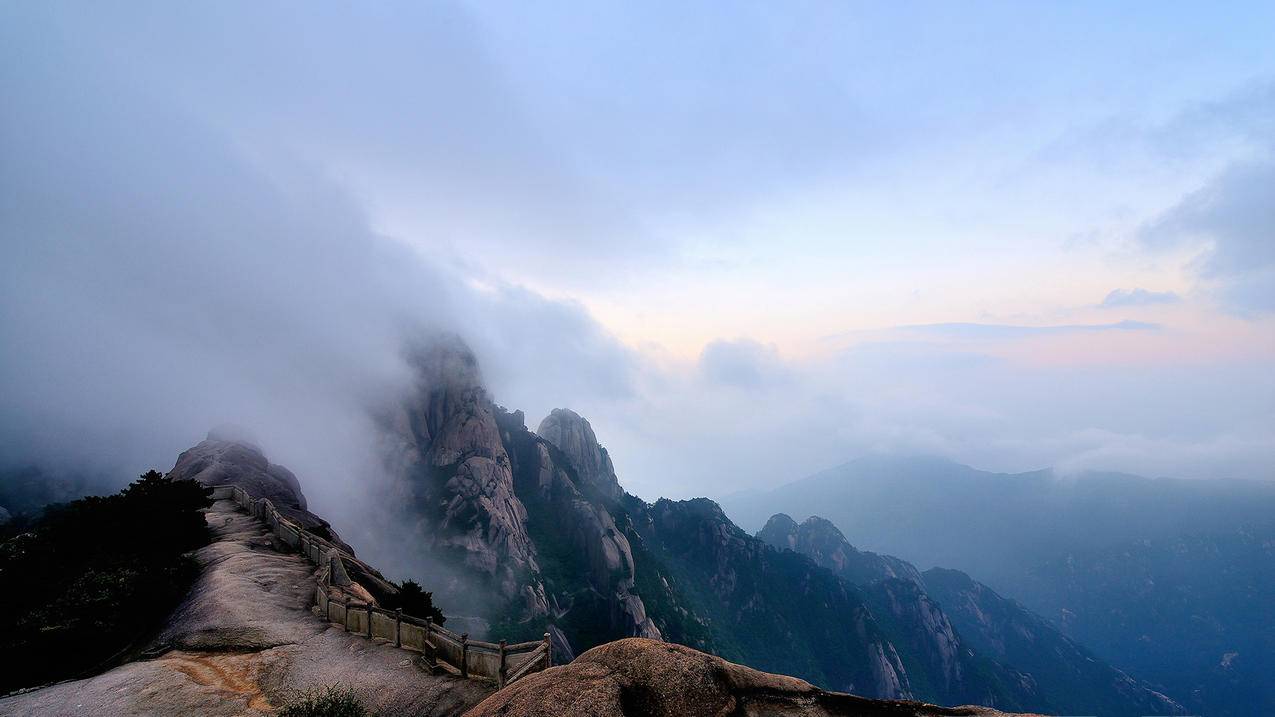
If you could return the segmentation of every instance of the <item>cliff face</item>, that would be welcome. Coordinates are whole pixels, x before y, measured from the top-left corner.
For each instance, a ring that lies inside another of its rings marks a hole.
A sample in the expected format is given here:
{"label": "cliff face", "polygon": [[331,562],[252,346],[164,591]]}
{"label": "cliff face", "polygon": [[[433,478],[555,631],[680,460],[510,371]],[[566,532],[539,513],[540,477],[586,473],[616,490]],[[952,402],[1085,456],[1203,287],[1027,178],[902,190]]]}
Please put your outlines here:
{"label": "cliff face", "polygon": [[414,392],[391,410],[385,440],[386,461],[412,506],[411,515],[417,522],[417,535],[427,550],[464,567],[496,588],[507,599],[523,598],[528,614],[546,614],[547,608],[542,590],[531,577],[538,571],[534,546],[526,528],[527,511],[516,495],[510,459],[501,440],[494,407],[482,385],[476,360],[470,350],[455,340],[441,340],[414,352],[410,358],[417,380]]}
{"label": "cliff face", "polygon": [[1060,711],[1089,711],[1101,714],[1185,714],[1183,706],[1141,682],[1107,664],[1062,634],[1045,620],[959,571],[935,568],[924,572],[925,583],[930,593],[944,605],[953,622],[970,643],[983,653],[1040,677],[1039,681],[1047,702]]}
{"label": "cliff face", "polygon": [[[497,626],[530,636],[553,622],[560,656],[572,654],[574,646],[627,636],[661,637],[634,588],[634,559],[624,531],[617,527],[610,508],[622,495],[609,458],[585,420],[568,411],[557,411],[543,427],[562,447],[527,430],[522,413],[510,413],[495,405],[486,393],[474,355],[456,339],[442,339],[416,352],[411,361],[417,372],[417,389],[394,409],[387,421],[386,459],[411,505],[410,514],[425,549],[496,589],[505,603],[486,616]],[[474,586],[466,580],[450,587],[456,603]]]}
{"label": "cliff face", "polygon": [[856,550],[831,522],[813,515],[799,525],[786,514],[774,514],[757,536],[775,547],[803,554],[846,579],[861,586],[874,615],[884,624],[911,671],[913,688],[920,694],[950,703],[961,702],[1025,705],[1053,712],[1111,715],[1182,714],[1182,706],[1094,657],[1043,619],[956,570],[933,569],[922,574],[904,560]]}
{"label": "cliff face", "polygon": [[735,526],[712,500],[697,499],[688,501],[661,500],[650,506],[634,506],[642,518],[635,522],[651,561],[674,579],[658,578],[676,587],[682,605],[660,614],[656,621],[679,622],[682,609],[697,617],[706,635],[706,650],[765,670],[800,675],[830,688],[883,698],[913,697],[908,674],[898,653],[856,589],[794,552],[779,553]]}

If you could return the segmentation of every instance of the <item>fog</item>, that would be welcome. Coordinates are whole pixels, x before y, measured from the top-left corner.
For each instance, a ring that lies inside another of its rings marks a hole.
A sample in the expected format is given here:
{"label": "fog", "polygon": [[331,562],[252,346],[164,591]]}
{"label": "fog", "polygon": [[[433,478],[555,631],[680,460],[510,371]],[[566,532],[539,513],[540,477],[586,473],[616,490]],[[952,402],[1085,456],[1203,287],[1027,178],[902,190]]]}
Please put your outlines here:
{"label": "fog", "polygon": [[[343,513],[378,477],[371,412],[405,393],[410,381],[402,356],[405,343],[443,330],[461,334],[478,352],[495,384],[535,386],[539,396],[620,392],[627,353],[577,308],[509,285],[483,284],[428,259],[401,242],[377,235],[354,194],[323,169],[281,148],[247,147],[180,99],[184,89],[132,73],[139,68],[73,31],[76,23],[59,25],[38,17],[3,23],[3,163],[0,167],[0,236],[3,240],[0,390],[0,461],[6,466],[36,464],[53,473],[104,475],[117,486],[152,466],[163,470],[214,426],[233,422],[255,437],[271,459],[296,471],[315,509],[345,528],[352,517]],[[40,13],[42,8],[10,8],[5,14]]]}
{"label": "fog", "polygon": [[[296,471],[316,511],[343,527],[378,472],[371,411],[403,394],[409,379],[402,355],[406,343],[438,331],[457,332],[476,350],[496,401],[526,411],[532,427],[554,406],[570,406],[592,420],[626,487],[644,497],[712,495],[784,482],[871,451],[936,453],[991,469],[1100,468],[1191,477],[1272,477],[1270,341],[1269,164],[1225,171],[1135,228],[1131,241],[1151,256],[1209,246],[1182,282],[1150,286],[1105,284],[1080,301],[1035,312],[1019,325],[1015,307],[968,311],[963,323],[948,323],[947,294],[893,317],[899,325],[827,335],[804,353],[723,324],[691,357],[619,334],[628,324],[603,320],[572,292],[601,285],[659,300],[659,271],[714,273],[715,259],[661,263],[689,253],[650,217],[728,203],[807,174],[825,174],[833,159],[805,137],[853,154],[873,145],[873,121],[851,139],[838,123],[860,116],[842,107],[811,132],[787,112],[740,117],[726,144],[676,157],[682,145],[633,119],[615,120],[642,140],[602,169],[559,147],[562,128],[545,128],[525,106],[528,93],[553,94],[503,69],[515,47],[463,6],[346,9],[240,5],[93,7],[44,3],[7,5],[0,23],[0,302],[0,463],[112,476],[118,485],[150,467],[164,469],[215,425],[234,422],[255,435],[272,460]],[[722,89],[712,122],[728,122],[737,106],[771,107],[746,86]],[[776,313],[805,287],[796,273],[744,288],[773,297]],[[1224,335],[1195,333],[1203,303],[1216,300],[1229,312]],[[620,142],[601,127],[576,127],[589,112],[571,118],[581,144]],[[659,185],[661,166],[641,164],[645,146],[674,168],[678,191]],[[731,161],[756,145],[762,174],[755,183]],[[957,286],[1033,281],[983,269]],[[711,319],[717,306],[684,296],[687,321]],[[790,102],[832,101],[810,88],[793,87]],[[1217,356],[1177,358],[1216,338]],[[698,127],[686,142],[711,144],[714,127]],[[675,102],[695,96],[690,79]],[[782,135],[778,149],[759,138]]]}

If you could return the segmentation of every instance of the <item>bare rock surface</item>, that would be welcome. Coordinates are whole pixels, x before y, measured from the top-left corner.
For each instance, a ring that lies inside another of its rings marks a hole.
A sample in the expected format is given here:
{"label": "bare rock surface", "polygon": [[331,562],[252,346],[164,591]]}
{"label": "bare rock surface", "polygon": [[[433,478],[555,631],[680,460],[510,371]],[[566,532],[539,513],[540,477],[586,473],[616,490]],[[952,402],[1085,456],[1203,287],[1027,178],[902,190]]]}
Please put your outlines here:
{"label": "bare rock surface", "polygon": [[630,638],[602,645],[584,653],[572,663],[529,676],[491,696],[466,713],[466,717],[636,717],[643,714],[653,717],[735,716],[850,717],[992,717],[1006,714],[982,707],[940,707],[917,702],[874,700],[821,690],[796,678],[757,671],[683,646],[639,638]]}
{"label": "bare rock surface", "polygon": [[353,548],[344,543],[327,522],[310,512],[299,482],[293,473],[283,466],[270,463],[257,445],[230,428],[224,427],[212,430],[204,441],[180,454],[169,474],[173,479],[194,480],[206,486],[237,485],[253,496],[269,499],[279,511],[308,530],[339,545],[351,555],[355,554]]}
{"label": "bare rock surface", "polygon": [[584,418],[569,409],[558,408],[553,410],[540,424],[537,430],[538,435],[548,441],[566,454],[575,468],[581,481],[596,490],[608,500],[615,501],[622,497],[623,493],[608,453],[598,442],[590,423]]}
{"label": "bare rock surface", "polygon": [[456,715],[490,694],[495,686],[487,682],[432,675],[416,665],[415,654],[354,635],[326,622],[311,611],[315,587],[313,567],[298,554],[281,552],[264,525],[239,510],[231,501],[217,501],[206,513],[215,541],[195,554],[203,570],[194,587],[147,652],[158,657],[125,664],[93,678],[70,681],[0,700],[0,715],[268,715],[300,691],[337,684],[352,687],[372,711],[398,715]]}
{"label": "bare rock surface", "polygon": [[[508,600],[518,596],[528,574],[536,570],[535,548],[526,530],[527,512],[515,493],[512,468],[496,422],[494,405],[483,388],[476,358],[458,338],[441,337],[410,356],[418,381],[413,394],[389,415],[385,449],[388,469],[404,478],[429,549],[453,556],[462,564],[490,580]],[[532,613],[545,614],[547,606],[540,604],[532,606]]]}

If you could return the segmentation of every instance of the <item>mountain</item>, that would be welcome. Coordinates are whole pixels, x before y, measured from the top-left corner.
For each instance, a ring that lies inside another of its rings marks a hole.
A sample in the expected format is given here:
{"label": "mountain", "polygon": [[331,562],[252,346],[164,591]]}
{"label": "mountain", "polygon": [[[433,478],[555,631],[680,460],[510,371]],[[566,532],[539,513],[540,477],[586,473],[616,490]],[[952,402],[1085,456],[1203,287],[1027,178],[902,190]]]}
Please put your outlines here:
{"label": "mountain", "polygon": [[933,569],[921,575],[912,564],[894,557],[860,551],[853,547],[832,522],[814,515],[799,524],[786,514],[775,514],[757,535],[776,548],[800,553],[864,589],[876,615],[895,622],[891,632],[913,661],[928,660],[931,668],[924,674],[941,676],[948,690],[953,679],[975,671],[1005,679],[1004,665],[1012,665],[1032,691],[1032,708],[1054,713],[1112,715],[1182,714],[1182,706],[1098,659],[1041,618],[956,570]]}
{"label": "mountain", "polygon": [[1256,481],[1151,479],[1122,474],[1092,473],[1063,477],[1047,470],[1013,475],[987,472],[936,458],[870,456],[769,491],[733,495],[722,500],[726,511],[744,525],[759,527],[777,510],[794,515],[822,514],[842,529],[853,544],[896,555],[924,567],[944,566],[975,575],[998,594],[1015,600],[1108,663],[1146,681],[1194,711],[1223,717],[1275,712],[1268,674],[1275,662],[1275,644],[1268,626],[1275,625],[1270,549],[1275,511],[1275,485]]}
{"label": "mountain", "polygon": [[[207,531],[208,540],[190,555],[199,572],[188,592],[138,654],[99,674],[0,696],[0,714],[227,715],[314,714],[315,700],[332,699],[342,714],[389,714],[529,717],[548,714],[589,716],[728,714],[790,717],[1011,717],[984,707],[944,707],[912,701],[884,701],[824,690],[792,677],[761,672],[689,648],[648,639],[631,638],[608,643],[588,651],[568,665],[537,672],[499,691],[490,680],[470,679],[429,667],[387,639],[365,639],[362,630],[341,629],[313,609],[317,580],[332,568],[314,565],[267,524],[228,498],[211,499],[200,486],[234,485],[289,511],[289,518],[320,527],[328,523],[309,511],[298,479],[288,470],[269,462],[257,446],[215,434],[181,455],[168,476],[152,475],[147,491],[157,483],[192,490],[203,499],[201,511],[189,512]],[[350,579],[343,593],[381,602],[378,571],[349,554],[328,559],[340,560]],[[150,505],[149,526],[167,517]]]}
{"label": "mountain", "polygon": [[1231,529],[1238,525],[1267,523],[1275,512],[1275,484],[1257,481],[1153,479],[1124,474],[1091,472],[1065,477],[1048,470],[1014,474],[986,472],[937,457],[871,455],[770,490],[726,496],[720,501],[727,513],[745,529],[756,531],[777,511],[794,515],[820,515],[838,525],[855,546],[898,556],[924,568],[940,566],[959,568],[1012,595],[1026,573],[1047,558],[1085,549],[1100,549],[1125,542]]}
{"label": "mountain", "polygon": [[1275,577],[1275,524],[1270,522],[1173,537],[1132,541],[1102,548],[1070,552],[1046,562],[1033,571],[1026,597],[1056,616],[1065,630],[1102,654],[1119,654],[1120,664],[1136,674],[1150,676],[1166,685],[1168,691],[1203,714],[1240,717],[1275,712]]}
{"label": "mountain", "polygon": [[1067,637],[1046,620],[959,571],[935,568],[924,572],[924,584],[927,592],[940,603],[956,628],[975,649],[997,660],[1012,664],[1034,676],[1046,700],[1062,713],[1155,715],[1181,713],[1181,706],[1162,694],[1097,658],[1091,652]]}
{"label": "mountain", "polygon": [[[603,642],[630,636],[677,640],[770,669],[785,669],[834,687],[882,697],[910,697],[903,668],[854,590],[804,559],[778,555],[737,528],[709,501],[645,503],[621,491],[610,460],[585,419],[568,410],[558,409],[542,422],[543,436],[527,430],[524,415],[497,407],[485,393],[473,354],[456,340],[443,340],[417,353],[418,388],[387,421],[389,462],[401,476],[421,547],[453,568],[451,583],[439,587],[441,601],[461,602],[476,582],[505,598],[484,614],[494,631],[517,639],[550,630],[559,661]],[[786,586],[806,583],[807,602],[790,600]],[[792,609],[805,604],[818,610],[816,620]],[[801,640],[797,649],[775,650],[791,639]],[[861,655],[855,661],[836,658],[836,651]]]}
{"label": "mountain", "polygon": [[[875,564],[904,578],[895,584],[861,587],[801,554],[775,549],[736,526],[714,502],[704,499],[647,503],[623,491],[612,461],[586,419],[567,409],[556,409],[531,432],[521,411],[504,410],[487,393],[474,355],[459,340],[446,338],[419,348],[411,357],[419,378],[414,391],[381,417],[387,468],[399,478],[395,491],[419,554],[445,567],[428,573],[441,603],[479,614],[470,631],[527,640],[549,631],[558,662],[616,638],[639,637],[673,641],[760,669],[795,675],[826,688],[882,698],[915,698],[950,704],[973,703],[1019,709],[1043,704],[1034,683],[1014,667],[991,660],[960,644],[932,600],[916,587],[921,575],[903,560],[854,552],[841,557],[870,571]],[[475,593],[498,596],[488,604],[472,599]]]}

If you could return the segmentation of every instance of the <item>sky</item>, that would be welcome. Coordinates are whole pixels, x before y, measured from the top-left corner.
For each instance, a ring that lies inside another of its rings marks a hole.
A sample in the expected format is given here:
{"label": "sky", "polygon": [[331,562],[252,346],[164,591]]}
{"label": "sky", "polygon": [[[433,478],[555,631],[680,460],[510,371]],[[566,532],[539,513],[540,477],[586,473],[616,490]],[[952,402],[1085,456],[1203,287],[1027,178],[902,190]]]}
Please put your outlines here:
{"label": "sky", "polygon": [[475,348],[496,401],[526,411],[532,427],[555,406],[589,417],[627,489],[645,498],[712,496],[778,484],[877,451],[936,454],[990,470],[1113,470],[1182,477],[1275,479],[1275,77],[1275,7],[1268,3],[628,3],[46,3],[0,5],[0,343],[0,462],[47,461],[130,474],[161,466],[221,422],[244,424],[324,502],[335,503],[353,491],[375,445],[367,408],[404,390],[403,343],[424,332],[456,331]]}

